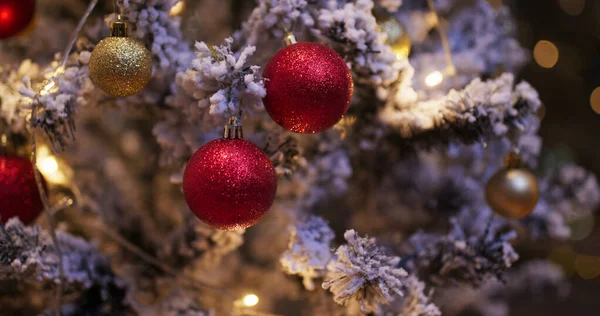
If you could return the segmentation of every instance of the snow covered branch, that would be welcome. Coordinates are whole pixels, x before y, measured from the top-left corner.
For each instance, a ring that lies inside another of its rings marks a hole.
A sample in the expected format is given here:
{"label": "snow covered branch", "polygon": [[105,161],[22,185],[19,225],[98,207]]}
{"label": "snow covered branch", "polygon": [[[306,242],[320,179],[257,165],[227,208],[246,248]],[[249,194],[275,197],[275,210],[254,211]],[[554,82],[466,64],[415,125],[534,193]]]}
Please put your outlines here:
{"label": "snow covered branch", "polygon": [[375,239],[361,237],[353,230],[349,230],[343,236],[349,244],[340,246],[335,253],[337,258],[328,265],[328,274],[323,285],[323,289],[329,289],[334,295],[334,300],[339,304],[345,305],[353,301],[360,302],[361,308],[364,312],[377,312],[380,304],[389,304],[394,298],[404,296],[402,289],[406,281],[407,273],[403,268],[397,268],[401,258],[387,255],[375,243]]}
{"label": "snow covered branch", "polygon": [[516,237],[516,233],[512,231],[506,232],[493,231],[489,226],[482,236],[470,235],[459,225],[456,219],[451,219],[451,231],[446,235],[422,233],[418,233],[412,236],[408,243],[412,251],[410,257],[400,265],[438,285],[451,284],[469,284],[473,286],[479,286],[490,278],[502,279],[504,273],[519,257],[509,242]]}
{"label": "snow covered branch", "polygon": [[409,108],[399,109],[392,103],[388,103],[378,116],[380,120],[395,130],[400,138],[408,144],[419,147],[426,147],[453,142],[471,143],[477,141],[506,135],[512,128],[524,133],[537,130],[538,123],[536,114],[541,104],[537,92],[528,84],[523,82],[514,87],[514,76],[507,73],[493,80],[483,81],[478,78],[474,80],[461,91],[452,90],[445,98],[428,101],[420,102]]}
{"label": "snow covered branch", "polygon": [[307,220],[300,223],[293,227],[290,236],[289,249],[283,253],[280,261],[285,271],[290,274],[297,274],[303,278],[303,283],[306,289],[311,290],[315,290],[314,279],[324,277],[327,270],[327,265],[332,258],[331,247],[331,243],[334,238],[334,234],[332,230],[322,218],[314,216],[310,216]]}
{"label": "snow covered branch", "polygon": [[65,275],[62,279],[59,274],[58,259],[58,254],[48,234],[37,227],[26,227],[16,218],[12,218],[2,229],[0,243],[0,280],[11,280],[31,287],[38,290],[46,290],[54,288],[60,282],[66,294],[76,295],[77,299],[73,300],[71,308],[76,308],[78,297],[87,296],[88,302],[95,299],[96,306],[87,306],[86,313],[96,309],[102,310],[106,308],[113,309],[124,308],[126,288],[122,281],[116,277],[105,257],[99,253],[97,249],[82,239],[63,233],[59,233],[58,237],[62,252]]}

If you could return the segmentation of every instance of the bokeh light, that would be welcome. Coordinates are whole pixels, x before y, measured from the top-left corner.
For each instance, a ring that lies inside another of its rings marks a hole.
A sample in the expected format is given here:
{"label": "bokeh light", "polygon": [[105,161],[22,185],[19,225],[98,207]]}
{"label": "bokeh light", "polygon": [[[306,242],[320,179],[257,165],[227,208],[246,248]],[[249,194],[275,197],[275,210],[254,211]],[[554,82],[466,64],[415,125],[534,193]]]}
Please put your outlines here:
{"label": "bokeh light", "polygon": [[185,3],[183,0],[178,2],[171,8],[170,12],[170,16],[172,17],[180,15],[184,10],[185,8]]}
{"label": "bokeh light", "polygon": [[578,274],[582,278],[586,280],[590,280],[600,276],[600,257],[585,255],[578,255],[575,261],[575,266]]}
{"label": "bokeh light", "polygon": [[545,104],[541,104],[537,112],[538,119],[541,121],[545,118],[547,110]]}
{"label": "bokeh light", "polygon": [[245,307],[251,307],[257,305],[259,301],[259,299],[257,295],[253,294],[249,294],[243,297],[242,301]]}
{"label": "bokeh light", "polygon": [[571,231],[570,240],[582,240],[589,236],[593,230],[595,225],[595,221],[594,216],[588,216],[569,223],[569,227]]}
{"label": "bokeh light", "polygon": [[553,68],[558,61],[559,56],[559,52],[556,46],[552,42],[544,40],[541,40],[535,45],[533,54],[535,60],[541,67],[546,68]]}
{"label": "bokeh light", "polygon": [[575,271],[575,262],[577,255],[570,247],[566,246],[559,246],[552,250],[550,254],[548,259],[553,262],[561,266],[567,276],[573,275]]}
{"label": "bokeh light", "polygon": [[426,85],[430,87],[434,87],[440,85],[442,82],[444,77],[442,73],[438,71],[435,71],[431,73],[425,78],[425,81]]}
{"label": "bokeh light", "polygon": [[53,173],[57,171],[58,169],[58,164],[55,158],[53,157],[48,157],[38,163],[40,170],[41,171],[45,173]]}
{"label": "bokeh light", "polygon": [[43,176],[46,181],[53,184],[64,184],[68,183],[68,179],[65,173],[60,167],[58,161],[51,151],[49,147],[45,146],[40,146],[37,151],[37,166],[40,172]]}
{"label": "bokeh light", "polygon": [[570,15],[575,16],[580,15],[583,11],[585,7],[585,0],[558,0],[559,5],[564,12]]}
{"label": "bokeh light", "polygon": [[598,114],[600,114],[600,87],[597,87],[592,93],[590,99],[590,103],[593,110],[595,112]]}

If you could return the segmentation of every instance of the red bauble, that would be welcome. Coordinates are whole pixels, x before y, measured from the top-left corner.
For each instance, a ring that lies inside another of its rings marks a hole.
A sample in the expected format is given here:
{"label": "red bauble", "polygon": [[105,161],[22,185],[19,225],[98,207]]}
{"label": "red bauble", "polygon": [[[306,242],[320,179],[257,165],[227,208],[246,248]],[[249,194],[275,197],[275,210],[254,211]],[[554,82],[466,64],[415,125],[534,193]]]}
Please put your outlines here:
{"label": "red bauble", "polygon": [[34,17],[35,9],[35,0],[0,0],[0,39],[8,38],[17,34],[26,29]]}
{"label": "red bauble", "polygon": [[185,170],[183,178],[183,190],[187,204],[199,219],[212,227],[223,230],[230,230],[244,229],[257,223],[268,211],[272,205],[275,198],[277,187],[277,180],[274,168],[268,156],[251,142],[241,139],[227,139],[223,138],[212,141],[200,148],[194,153]]}
{"label": "red bauble", "polygon": [[9,219],[16,216],[25,224],[29,224],[34,221],[39,214],[43,211],[43,206],[40,195],[34,176],[33,164],[28,159],[12,156],[0,156],[0,216],[5,224]]}
{"label": "red bauble", "polygon": [[316,43],[302,42],[285,47],[274,56],[265,67],[263,75],[267,92],[264,102],[265,107],[269,114],[278,124],[291,131],[299,133],[316,133],[327,129],[338,123],[348,109],[351,101],[354,87],[351,74],[346,63],[341,56],[327,46]]}

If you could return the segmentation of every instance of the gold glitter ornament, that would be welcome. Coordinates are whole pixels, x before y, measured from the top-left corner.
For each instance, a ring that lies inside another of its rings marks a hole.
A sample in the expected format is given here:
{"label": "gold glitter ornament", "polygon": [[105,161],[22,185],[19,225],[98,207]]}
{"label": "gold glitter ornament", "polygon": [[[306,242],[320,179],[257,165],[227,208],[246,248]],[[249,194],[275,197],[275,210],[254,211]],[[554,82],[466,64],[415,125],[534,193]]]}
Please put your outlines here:
{"label": "gold glitter ornament", "polygon": [[408,34],[404,25],[393,16],[379,14],[375,14],[376,19],[380,32],[387,34],[386,44],[390,46],[393,52],[397,55],[398,59],[403,59],[408,57],[410,53],[412,44],[411,40]]}
{"label": "gold glitter ornament", "polygon": [[507,157],[506,162],[506,166],[491,177],[486,186],[485,193],[486,200],[494,212],[506,218],[513,219],[521,219],[532,213],[539,199],[539,184],[535,176],[529,170],[522,168],[521,159],[517,151],[513,151]]}
{"label": "gold glitter ornament", "polygon": [[151,78],[152,74],[152,57],[150,53],[143,44],[129,37],[126,23],[120,20],[118,20],[111,25],[111,35],[99,42],[92,52],[89,64],[90,75],[92,80],[96,86],[106,93],[113,96],[121,97],[134,95],[140,92],[147,84]]}

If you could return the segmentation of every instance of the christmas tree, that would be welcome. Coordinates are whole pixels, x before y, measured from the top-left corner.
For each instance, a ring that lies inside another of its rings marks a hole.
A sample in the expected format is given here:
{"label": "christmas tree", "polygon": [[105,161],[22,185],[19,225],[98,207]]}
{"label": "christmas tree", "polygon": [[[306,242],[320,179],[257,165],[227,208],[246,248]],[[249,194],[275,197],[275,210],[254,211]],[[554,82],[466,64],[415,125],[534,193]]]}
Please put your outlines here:
{"label": "christmas tree", "polygon": [[530,55],[515,39],[516,29],[508,8],[485,0],[94,0],[0,1],[0,310],[7,315],[423,315],[508,315],[509,296],[551,290],[563,295],[568,286],[562,268],[547,260],[519,258],[518,250],[540,241],[567,239],[571,233],[569,223],[591,215],[600,202],[600,191],[594,175],[571,163],[541,164],[540,110],[543,106],[534,87],[514,78]]}

